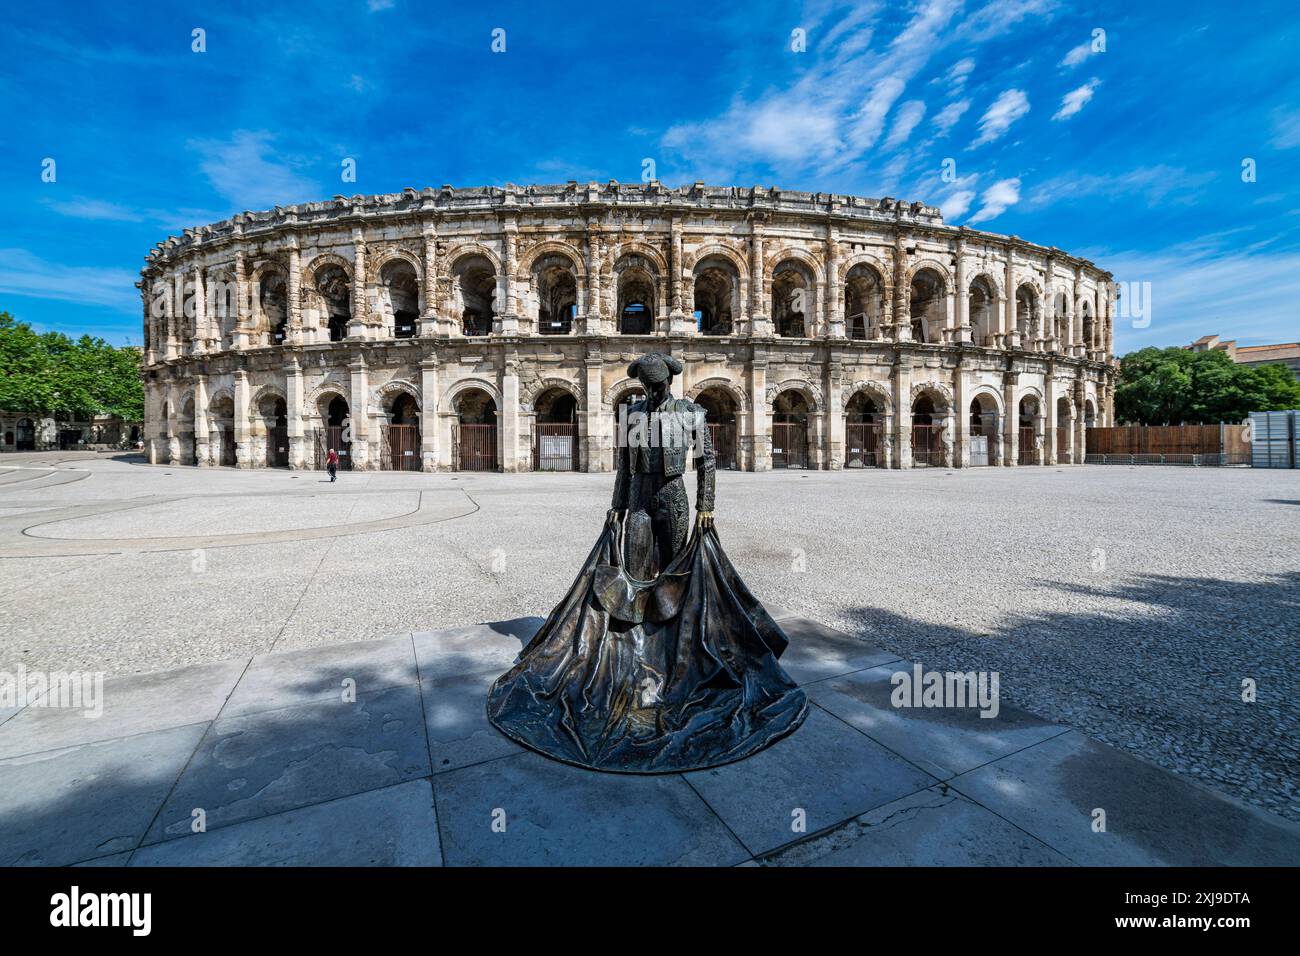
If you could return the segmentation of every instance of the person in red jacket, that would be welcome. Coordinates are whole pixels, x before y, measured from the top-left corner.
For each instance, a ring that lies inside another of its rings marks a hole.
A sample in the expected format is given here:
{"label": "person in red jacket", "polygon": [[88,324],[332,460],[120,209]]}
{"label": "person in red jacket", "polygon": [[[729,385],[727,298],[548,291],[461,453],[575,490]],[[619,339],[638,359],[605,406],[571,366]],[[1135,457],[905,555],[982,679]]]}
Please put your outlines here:
{"label": "person in red jacket", "polygon": [[337,470],[339,461],[339,457],[337,453],[334,449],[329,449],[326,462],[331,483],[337,480]]}

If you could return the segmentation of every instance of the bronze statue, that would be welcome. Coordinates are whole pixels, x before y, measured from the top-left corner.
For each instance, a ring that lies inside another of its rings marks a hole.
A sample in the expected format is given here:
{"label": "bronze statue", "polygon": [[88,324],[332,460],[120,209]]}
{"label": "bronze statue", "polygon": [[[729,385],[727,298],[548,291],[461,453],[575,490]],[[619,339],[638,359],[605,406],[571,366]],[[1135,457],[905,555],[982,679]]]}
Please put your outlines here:
{"label": "bronze statue", "polygon": [[[669,355],[650,353],[630,365],[628,374],[641,382],[647,398],[632,405],[620,425],[615,492],[603,531],[570,590],[509,669],[488,691],[488,717],[499,730],[526,746],[559,760],[598,770],[638,773],[678,772],[719,765],[748,756],[796,730],[806,715],[807,699],[777,662],[789,640],[740,578],[723,551],[713,526],[715,461],[703,408],[670,395],[671,378],[682,371],[681,362]],[[698,477],[694,534],[690,536],[689,503],[683,476],[690,451]]]}

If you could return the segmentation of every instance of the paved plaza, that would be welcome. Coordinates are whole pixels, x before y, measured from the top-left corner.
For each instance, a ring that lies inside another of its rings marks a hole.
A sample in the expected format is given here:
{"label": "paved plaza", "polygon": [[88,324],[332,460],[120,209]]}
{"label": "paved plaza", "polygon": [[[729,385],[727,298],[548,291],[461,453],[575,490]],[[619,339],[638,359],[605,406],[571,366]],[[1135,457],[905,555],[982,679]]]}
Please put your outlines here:
{"label": "paved plaza", "polygon": [[[1297,862],[1296,733],[1295,678],[1300,487],[1292,472],[1081,467],[899,472],[719,474],[720,538],[746,581],[780,616],[793,641],[786,662],[815,705],[805,727],[766,753],[726,768],[670,777],[630,778],[580,772],[519,750],[485,724],[484,690],[568,585],[600,528],[612,479],[603,475],[345,474],[332,486],[319,474],[154,467],[112,456],[14,455],[0,459],[0,669],[106,671],[104,717],[53,709],[0,710],[0,774],[16,782],[0,800],[0,845],[5,862],[137,862],[693,863],[942,862],[1202,863]],[[968,711],[890,708],[889,676],[915,662],[933,670],[998,670],[1003,709],[993,721]],[[338,686],[354,678],[358,701],[339,707]],[[191,836],[191,813],[203,807],[209,832]],[[1094,809],[1106,810],[1108,832],[1092,832]],[[504,810],[505,835],[490,828],[494,810]]]}

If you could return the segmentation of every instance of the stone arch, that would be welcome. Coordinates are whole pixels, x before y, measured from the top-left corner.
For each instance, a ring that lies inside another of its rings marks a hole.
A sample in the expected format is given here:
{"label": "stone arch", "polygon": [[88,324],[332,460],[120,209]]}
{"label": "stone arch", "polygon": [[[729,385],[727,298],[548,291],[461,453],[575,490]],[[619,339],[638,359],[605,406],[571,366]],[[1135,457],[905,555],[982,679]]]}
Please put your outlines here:
{"label": "stone arch", "polygon": [[351,390],[348,384],[330,378],[316,385],[307,395],[304,404],[303,413],[305,417],[313,418],[318,417],[318,410],[322,398],[331,395],[341,397],[347,401],[350,409],[352,404]]}
{"label": "stone arch", "polygon": [[685,393],[687,398],[694,402],[703,391],[710,389],[725,391],[735,402],[738,414],[748,413],[749,409],[748,397],[745,391],[730,380],[723,377],[712,377],[697,382]]}
{"label": "stone arch", "polygon": [[727,260],[736,271],[738,279],[742,281],[748,281],[749,277],[748,267],[743,256],[730,247],[719,243],[711,243],[685,255],[683,264],[694,280],[699,265],[711,257],[716,256]]}
{"label": "stone arch", "polygon": [[892,416],[894,399],[891,391],[885,384],[874,381],[864,380],[845,385],[842,391],[842,398],[841,407],[846,408],[855,395],[865,392],[878,404],[882,407],[885,415]]}
{"label": "stone arch", "polygon": [[418,407],[422,405],[420,389],[409,381],[401,379],[394,379],[372,389],[371,396],[372,405],[377,408],[384,409],[400,395],[407,395],[414,399]]}
{"label": "stone arch", "polygon": [[424,265],[423,258],[412,251],[403,247],[398,246],[385,248],[377,251],[373,258],[367,256],[367,264],[368,282],[378,282],[384,267],[390,263],[399,260],[405,262],[413,267],[418,280],[423,282],[424,274]]}
{"label": "stone arch", "polygon": [[538,243],[527,250],[519,260],[517,267],[518,275],[527,276],[539,260],[549,255],[557,255],[568,258],[576,276],[579,280],[586,276],[584,257],[575,246],[563,240],[549,239]]}
{"label": "stone arch", "polygon": [[558,388],[567,392],[574,397],[579,409],[583,408],[583,394],[581,386],[564,378],[556,377],[544,377],[536,380],[521,390],[520,399],[521,410],[531,413],[534,409],[534,403],[539,396],[553,388]]}
{"label": "stone arch", "polygon": [[638,379],[632,378],[623,378],[609,386],[605,391],[602,397],[602,405],[606,408],[612,410],[622,403],[627,393],[636,390],[643,390],[643,387]]}
{"label": "stone arch", "polygon": [[825,280],[825,272],[822,262],[808,250],[798,247],[783,247],[764,259],[764,280],[770,282],[773,278],[777,267],[788,261],[800,262],[807,270],[813,284],[822,284]]}
{"label": "stone arch", "polygon": [[499,256],[487,246],[479,242],[473,241],[467,241],[452,246],[440,259],[440,275],[448,279],[453,275],[458,264],[463,258],[480,255],[487,259],[498,277],[503,274],[503,267]]}
{"label": "stone arch", "polygon": [[940,295],[947,295],[953,290],[954,282],[949,268],[937,260],[928,257],[915,260],[911,265],[907,274],[909,286],[920,272],[927,269],[933,270],[940,278],[941,282]]}
{"label": "stone arch", "polygon": [[887,290],[892,290],[893,275],[892,266],[888,265],[878,256],[870,252],[865,251],[855,253],[839,261],[838,273],[841,277],[846,276],[853,267],[860,265],[866,265],[875,270],[880,280]]}
{"label": "stone arch", "polygon": [[267,383],[257,388],[252,394],[250,401],[250,411],[257,408],[263,400],[268,397],[273,397],[286,402],[287,407],[287,398],[286,393],[283,387],[276,383]]}
{"label": "stone arch", "polygon": [[1004,288],[996,273],[992,270],[981,268],[970,275],[967,282],[967,293],[977,280],[983,280],[987,285],[995,298],[999,300],[1004,297]]}
{"label": "stone arch", "polygon": [[947,414],[951,412],[954,406],[951,390],[946,386],[936,381],[927,381],[914,384],[911,388],[909,396],[909,407],[913,406],[922,397],[928,395],[936,404],[936,413]]}
{"label": "stone arch", "polygon": [[440,411],[454,414],[456,401],[462,392],[475,389],[481,390],[488,394],[495,404],[498,411],[503,408],[501,393],[495,384],[484,378],[470,377],[459,379],[452,383],[444,390],[440,404]]}
{"label": "stone arch", "polygon": [[977,386],[970,391],[970,398],[974,399],[983,396],[989,396],[996,407],[1000,418],[1004,414],[1005,410],[1001,391],[995,387],[987,384],[983,384]]}
{"label": "stone arch", "polygon": [[629,241],[617,244],[605,259],[600,270],[601,276],[609,276],[619,271],[618,266],[620,262],[634,256],[641,256],[651,264],[656,278],[666,276],[670,270],[666,259],[654,246],[640,241]]}
{"label": "stone arch", "polygon": [[303,270],[301,280],[301,288],[306,289],[314,289],[318,273],[329,266],[338,266],[343,269],[350,284],[355,282],[353,261],[335,253],[323,253],[313,258]]}
{"label": "stone arch", "polygon": [[766,403],[770,406],[781,393],[792,390],[800,393],[811,407],[813,412],[818,413],[824,411],[824,403],[821,388],[817,385],[805,379],[793,378],[768,386],[765,395]]}

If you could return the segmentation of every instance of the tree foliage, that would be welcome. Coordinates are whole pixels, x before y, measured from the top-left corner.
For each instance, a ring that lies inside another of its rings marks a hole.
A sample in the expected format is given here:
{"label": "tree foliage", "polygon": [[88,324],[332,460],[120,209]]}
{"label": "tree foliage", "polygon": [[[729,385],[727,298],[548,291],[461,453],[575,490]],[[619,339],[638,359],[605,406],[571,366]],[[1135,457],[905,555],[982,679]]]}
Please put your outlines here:
{"label": "tree foliage", "polygon": [[1206,424],[1242,421],[1250,412],[1300,408],[1300,384],[1285,365],[1244,366],[1236,364],[1225,351],[1217,350],[1197,352],[1176,347],[1162,349],[1148,347],[1121,357],[1120,380],[1115,392],[1116,415],[1120,422],[1153,425]]}
{"label": "tree foliage", "polygon": [[0,407],[8,411],[32,414],[48,414],[58,418],[85,420],[100,414],[116,415],[127,421],[142,421],[144,397],[140,373],[140,349],[133,347],[116,348],[98,337],[83,336],[75,341],[60,332],[38,333],[27,324],[15,320],[6,312],[0,312]]}

